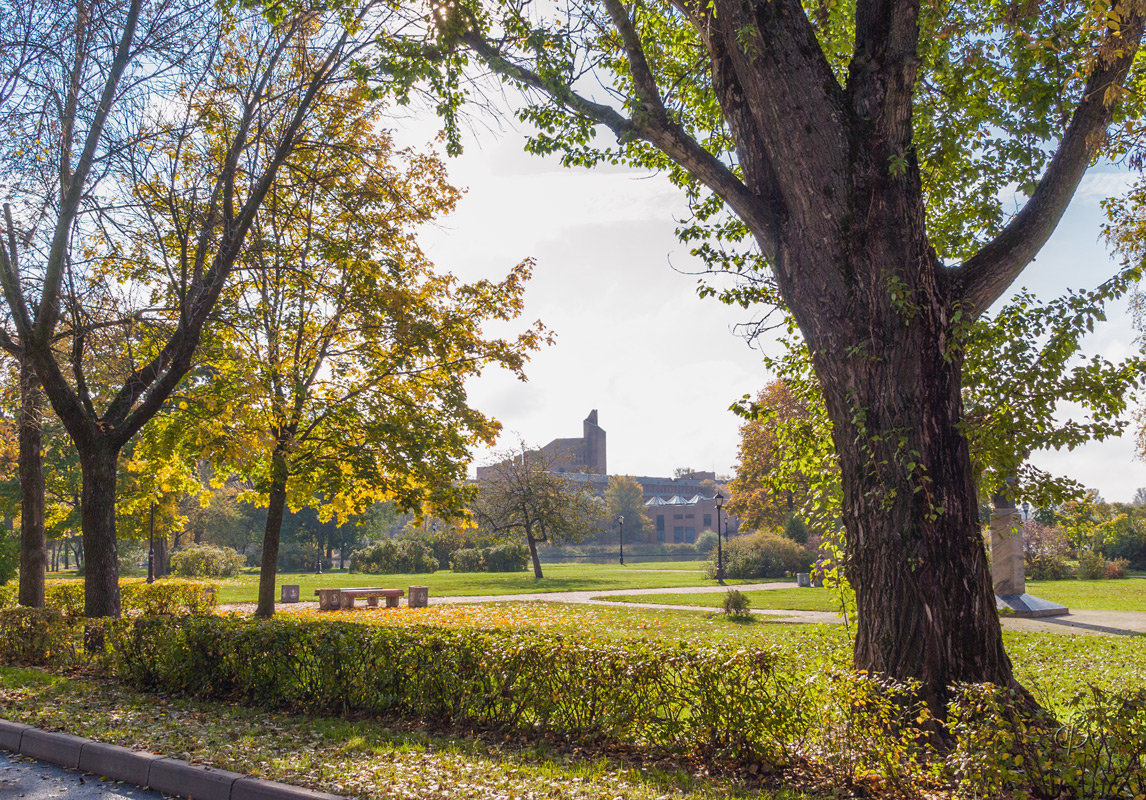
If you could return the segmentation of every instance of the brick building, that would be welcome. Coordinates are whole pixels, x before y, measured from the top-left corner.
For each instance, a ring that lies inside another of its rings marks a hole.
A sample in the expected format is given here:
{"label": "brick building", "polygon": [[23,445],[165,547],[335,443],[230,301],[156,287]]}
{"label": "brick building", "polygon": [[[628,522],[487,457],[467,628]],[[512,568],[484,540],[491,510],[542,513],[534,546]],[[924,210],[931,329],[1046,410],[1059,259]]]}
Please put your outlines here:
{"label": "brick building", "polygon": [[[676,477],[632,476],[641,486],[647,513],[652,524],[644,540],[650,543],[692,543],[703,530],[715,531],[717,517],[714,496],[718,490],[728,497],[726,485],[717,484],[715,472],[698,471]],[[556,469],[572,480],[590,483],[596,492],[603,495],[608,483],[605,430],[599,426],[598,413],[594,408],[583,422],[583,437],[555,439],[539,449]],[[726,533],[735,532],[739,527],[739,521],[722,513]],[[478,481],[494,467],[477,467]]]}

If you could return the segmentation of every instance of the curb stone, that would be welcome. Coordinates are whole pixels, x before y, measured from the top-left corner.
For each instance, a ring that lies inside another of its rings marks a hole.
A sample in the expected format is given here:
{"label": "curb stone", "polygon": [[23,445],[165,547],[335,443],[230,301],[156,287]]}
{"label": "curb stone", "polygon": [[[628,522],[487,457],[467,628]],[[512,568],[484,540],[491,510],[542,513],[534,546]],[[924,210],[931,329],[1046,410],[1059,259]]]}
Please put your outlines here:
{"label": "curb stone", "polygon": [[207,766],[193,765],[177,759],[103,743],[68,734],[41,730],[35,727],[0,719],[0,748],[38,760],[153,789],[162,793],[201,800],[352,800],[346,797],[248,776]]}

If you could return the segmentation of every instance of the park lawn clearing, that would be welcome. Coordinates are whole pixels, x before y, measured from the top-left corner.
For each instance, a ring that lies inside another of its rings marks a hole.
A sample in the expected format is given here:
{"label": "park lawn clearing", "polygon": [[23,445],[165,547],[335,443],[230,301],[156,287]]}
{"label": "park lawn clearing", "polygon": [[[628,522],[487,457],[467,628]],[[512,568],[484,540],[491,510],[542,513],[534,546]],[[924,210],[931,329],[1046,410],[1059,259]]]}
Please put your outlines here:
{"label": "park lawn clearing", "polygon": [[1059,603],[1071,609],[1084,609],[1146,612],[1146,578],[1133,577],[1122,579],[1089,580],[1027,581],[1026,586],[1027,593],[1050,601]]}
{"label": "park lawn clearing", "polygon": [[[300,597],[305,600],[315,600],[314,590],[321,587],[353,588],[361,587],[405,588],[411,585],[428,586],[431,597],[456,596],[506,595],[545,592],[583,591],[716,585],[715,581],[704,577],[703,562],[681,562],[678,568],[666,571],[663,564],[543,564],[544,579],[535,579],[530,571],[507,573],[456,573],[447,569],[429,573],[383,575],[334,571],[318,575],[311,573],[278,573],[276,585],[295,584],[300,585]],[[256,602],[258,592],[258,573],[247,573],[231,579],[214,579],[220,588],[219,603],[224,604]]]}
{"label": "park lawn clearing", "polygon": [[63,677],[35,670],[0,667],[0,702],[6,719],[297,785],[366,798],[406,799],[551,798],[555,800],[597,800],[602,797],[629,800],[703,800],[736,796],[783,800],[816,797],[791,790],[753,790],[668,765],[652,766],[558,748],[550,743],[430,733],[417,724],[275,713],[231,704],[184,698],[165,698],[109,683]]}
{"label": "park lawn clearing", "polygon": [[[752,609],[774,609],[806,611],[840,612],[840,606],[837,591],[826,588],[791,588],[785,589],[746,591]],[[625,603],[650,603],[720,609],[727,594],[725,590],[711,593],[659,594],[655,595],[613,595],[594,598],[603,601]]]}

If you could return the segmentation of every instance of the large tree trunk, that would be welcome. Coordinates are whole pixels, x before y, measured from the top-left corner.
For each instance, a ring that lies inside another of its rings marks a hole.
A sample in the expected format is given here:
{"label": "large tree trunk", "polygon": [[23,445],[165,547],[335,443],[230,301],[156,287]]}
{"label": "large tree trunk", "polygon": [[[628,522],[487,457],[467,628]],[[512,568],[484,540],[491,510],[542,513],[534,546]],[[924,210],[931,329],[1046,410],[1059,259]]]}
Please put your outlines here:
{"label": "large tree trunk", "polygon": [[288,472],[285,456],[277,447],[272,456],[272,480],[269,495],[266,523],[264,533],[262,559],[259,584],[258,603],[255,615],[262,618],[269,618],[274,614],[275,600],[275,587],[282,521],[284,513]]}
{"label": "large tree trunk", "polygon": [[116,534],[116,497],[118,450],[97,439],[78,448],[83,480],[81,507],[83,554],[85,584],[85,615],[90,618],[99,617],[119,617],[121,612],[118,578],[118,558]]}
{"label": "large tree trunk", "polygon": [[44,515],[44,501],[45,491],[42,458],[42,434],[43,398],[38,379],[26,359],[21,359],[20,372],[21,409],[19,419],[19,477],[21,497],[21,540],[18,602],[24,606],[42,608],[45,601],[45,572],[47,560]]}
{"label": "large tree trunk", "polygon": [[[801,269],[789,271],[782,283],[809,343],[823,390],[842,472],[844,525],[847,547],[846,575],[857,592],[858,614],[855,667],[899,679],[920,680],[925,698],[937,714],[944,715],[950,686],[956,682],[988,682],[1019,689],[1003,645],[980,525],[967,440],[962,434],[961,367],[957,305],[947,294],[941,268],[925,240],[922,203],[911,191],[896,190],[885,166],[875,165],[873,182],[884,182],[877,192],[863,183],[853,191],[854,205],[862,210],[835,247],[800,242]],[[827,304],[828,294],[805,276],[833,274],[845,291],[838,306]]]}

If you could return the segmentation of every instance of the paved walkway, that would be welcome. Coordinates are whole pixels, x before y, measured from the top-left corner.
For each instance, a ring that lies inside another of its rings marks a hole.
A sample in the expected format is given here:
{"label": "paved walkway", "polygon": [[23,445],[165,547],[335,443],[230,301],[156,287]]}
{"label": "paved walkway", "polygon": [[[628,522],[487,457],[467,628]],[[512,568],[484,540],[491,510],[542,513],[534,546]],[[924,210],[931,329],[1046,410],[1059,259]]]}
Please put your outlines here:
{"label": "paved walkway", "polygon": [[[719,607],[671,605],[651,602],[658,595],[675,594],[714,594],[723,591],[720,586],[712,586],[545,592],[505,595],[449,596],[430,597],[431,605],[467,604],[497,602],[552,602],[616,607],[621,606],[658,610],[712,611]],[[1061,617],[1033,619],[1002,618],[1003,629],[1093,635],[1146,635],[1146,612],[1124,612],[1097,610],[1078,610]],[[751,614],[767,617],[769,622],[843,624],[843,618],[834,612],[769,609],[752,609]],[[792,582],[766,582],[749,584],[731,584],[726,587],[747,591],[760,591],[796,588]],[[224,606],[219,610],[253,613],[255,603]],[[606,599],[618,596],[649,596],[650,602],[617,602]],[[302,601],[293,608],[317,608],[317,602]]]}
{"label": "paved walkway", "polygon": [[43,762],[35,761],[26,757],[0,750],[0,797],[4,800],[19,798],[30,800],[159,800],[170,797],[154,790],[144,789],[113,781],[102,780],[97,776]]}

